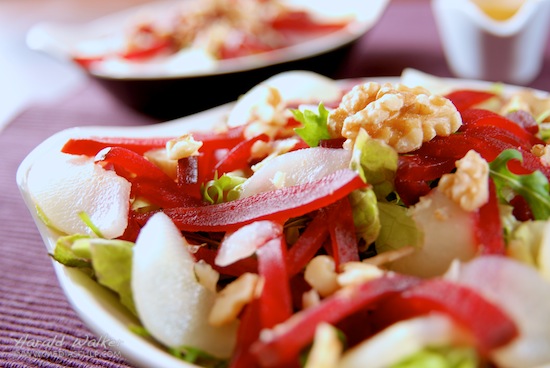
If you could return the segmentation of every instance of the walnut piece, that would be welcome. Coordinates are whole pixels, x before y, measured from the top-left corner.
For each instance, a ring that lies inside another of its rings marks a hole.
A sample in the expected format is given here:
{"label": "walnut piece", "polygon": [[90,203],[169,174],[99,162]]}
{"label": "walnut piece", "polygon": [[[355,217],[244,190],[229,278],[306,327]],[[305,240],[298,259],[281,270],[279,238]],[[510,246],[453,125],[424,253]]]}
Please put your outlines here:
{"label": "walnut piece", "polygon": [[199,149],[202,147],[203,143],[202,141],[197,141],[193,138],[192,134],[186,134],[177,138],[169,140],[166,144],[167,157],[172,160],[178,160],[184,158],[190,157],[198,154]]}
{"label": "walnut piece", "polygon": [[381,85],[375,82],[369,82],[356,86],[344,96],[338,108],[331,112],[328,119],[329,132],[334,138],[341,137],[348,138],[344,146],[350,149],[361,127],[373,138],[382,140],[391,146],[399,153],[409,152],[419,148],[423,143],[432,139],[437,135],[446,136],[456,132],[462,123],[460,115],[451,101],[441,96],[432,94],[426,89],[422,87],[411,88],[401,84],[394,85],[387,83]]}
{"label": "walnut piece", "polygon": [[462,159],[456,162],[457,169],[455,173],[442,175],[438,185],[439,190],[467,211],[473,211],[484,205],[489,200],[489,189],[488,185],[489,169],[488,163],[475,151],[470,150]]}
{"label": "walnut piece", "polygon": [[380,268],[372,264],[367,263],[363,262],[348,262],[341,265],[342,271],[338,276],[337,279],[338,284],[342,287],[353,285],[358,285],[376,278],[380,277],[384,275],[384,271]]}
{"label": "walnut piece", "polygon": [[216,299],[209,316],[209,323],[213,326],[222,326],[228,324],[237,319],[238,316],[246,304],[247,304],[255,298],[260,284],[260,276],[253,273],[244,273],[218,293]]}
{"label": "walnut piece", "polygon": [[541,163],[545,166],[550,166],[550,145],[546,144],[547,145],[537,144],[532,147],[531,152],[532,153],[541,160]]}
{"label": "walnut piece", "polygon": [[305,269],[304,278],[309,285],[318,292],[321,297],[325,297],[330,295],[340,288],[337,281],[338,274],[336,272],[334,259],[330,256],[324,255],[320,255],[313,258],[308,264]]}
{"label": "walnut piece", "polygon": [[530,113],[534,118],[539,119],[542,115],[543,117],[541,122],[550,122],[550,115],[547,114],[550,109],[550,98],[537,95],[533,90],[525,89],[515,93],[509,98],[507,103],[500,109],[499,114],[505,115],[510,112],[521,110]]}

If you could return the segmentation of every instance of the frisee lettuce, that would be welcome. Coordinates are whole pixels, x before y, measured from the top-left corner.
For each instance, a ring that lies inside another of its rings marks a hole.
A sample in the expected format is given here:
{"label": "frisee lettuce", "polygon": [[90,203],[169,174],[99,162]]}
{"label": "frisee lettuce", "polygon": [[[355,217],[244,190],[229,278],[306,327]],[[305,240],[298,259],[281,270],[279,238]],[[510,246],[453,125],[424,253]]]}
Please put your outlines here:
{"label": "frisee lettuce", "polygon": [[245,178],[227,173],[218,178],[216,173],[214,179],[208,182],[201,188],[203,199],[211,204],[216,204],[234,200],[239,198],[239,188],[246,180]]}
{"label": "frisee lettuce", "polygon": [[[547,141],[550,137],[550,123],[543,120],[546,120],[548,116],[545,115],[547,114],[541,114],[540,116],[536,118],[536,120],[539,126],[539,136],[543,141]],[[549,116],[550,114],[550,110],[548,110]]]}
{"label": "frisee lettuce", "polygon": [[455,347],[451,348],[435,347],[431,348],[429,347],[417,352],[399,363],[391,365],[391,368],[476,368],[478,365],[478,358],[474,349],[466,347]]}
{"label": "frisee lettuce", "polygon": [[324,106],[322,102],[318,106],[318,113],[308,110],[301,111],[297,109],[290,109],[296,120],[303,124],[303,126],[295,129],[295,133],[303,139],[310,147],[314,147],[318,146],[320,141],[326,139],[330,139],[331,137],[328,130],[328,119],[329,111]]}
{"label": "frisee lettuce", "polygon": [[215,357],[200,349],[188,346],[182,346],[175,348],[168,348],[169,352],[174,356],[186,362],[199,365],[206,368],[225,368],[229,366],[229,361]]}
{"label": "frisee lettuce", "polygon": [[529,265],[538,268],[540,250],[543,244],[545,231],[548,225],[546,221],[527,221],[525,222],[521,222],[511,233],[508,240],[507,255],[521,262]]}
{"label": "frisee lettuce", "polygon": [[507,202],[509,197],[507,194],[511,191],[518,195],[522,196],[528,204],[536,220],[547,220],[550,216],[550,195],[549,190],[550,188],[547,177],[539,171],[526,175],[518,175],[511,172],[507,166],[509,161],[514,159],[522,161],[523,157],[519,151],[511,149],[507,149],[502,152],[489,164],[490,172],[490,176],[494,181],[499,198],[503,201]]}

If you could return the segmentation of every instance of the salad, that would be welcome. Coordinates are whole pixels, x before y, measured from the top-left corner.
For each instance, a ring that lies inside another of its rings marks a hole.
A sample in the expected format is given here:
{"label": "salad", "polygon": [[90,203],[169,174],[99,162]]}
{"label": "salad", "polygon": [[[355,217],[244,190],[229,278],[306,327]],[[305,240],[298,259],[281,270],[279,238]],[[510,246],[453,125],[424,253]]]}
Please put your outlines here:
{"label": "salad", "polygon": [[200,62],[210,65],[220,60],[226,60],[263,53],[287,47],[343,29],[354,19],[350,16],[325,16],[312,11],[298,2],[275,0],[194,0],[178,2],[169,7],[170,11],[158,11],[154,14],[138,12],[131,17],[123,31],[95,38],[86,39],[76,45],[72,52],[74,61],[88,69],[111,67],[124,63],[137,65],[162,61],[177,64],[195,63]]}
{"label": "salad", "polygon": [[540,367],[550,363],[550,208],[548,134],[549,97],[530,90],[506,90],[497,85],[485,90],[449,87],[441,79],[417,73],[405,73],[398,84],[369,81],[335,81],[313,73],[296,71],[276,75],[255,87],[237,101],[215,129],[175,132],[171,135],[146,137],[74,136],[67,140],[59,151],[35,161],[27,175],[28,190],[40,220],[59,236],[51,257],[67,267],[77,268],[120,297],[121,302],[141,323],[128,329],[162,344],[169,353],[198,366],[209,367],[483,367]]}

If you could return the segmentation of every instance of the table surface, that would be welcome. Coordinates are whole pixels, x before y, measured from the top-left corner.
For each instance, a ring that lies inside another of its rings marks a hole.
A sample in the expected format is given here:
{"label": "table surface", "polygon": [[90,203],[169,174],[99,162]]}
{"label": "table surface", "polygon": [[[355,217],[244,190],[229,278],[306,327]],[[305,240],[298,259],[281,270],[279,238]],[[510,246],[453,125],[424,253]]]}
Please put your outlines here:
{"label": "table surface", "polygon": [[[42,241],[22,200],[15,182],[15,175],[18,165],[33,148],[56,131],[75,126],[100,125],[138,126],[153,123],[153,119],[135,112],[122,105],[77,69],[28,50],[25,45],[25,33],[34,23],[44,20],[85,21],[145,0],[1,0],[0,5],[0,145],[4,152],[0,167],[0,269],[2,273],[0,280],[0,365],[10,367],[59,367],[63,366],[78,367],[90,366],[125,367],[131,365],[121,356],[110,354],[98,354],[96,349],[78,343],[95,337],[75,314],[58,285],[51,262],[44,249]],[[396,76],[406,67],[416,68],[440,76],[452,76],[445,60],[428,0],[393,0],[377,25],[354,46],[336,77]],[[543,71],[530,87],[550,90],[550,47],[546,49]],[[26,341],[37,341],[35,345],[20,346]],[[53,347],[48,345],[60,340],[60,344]]]}

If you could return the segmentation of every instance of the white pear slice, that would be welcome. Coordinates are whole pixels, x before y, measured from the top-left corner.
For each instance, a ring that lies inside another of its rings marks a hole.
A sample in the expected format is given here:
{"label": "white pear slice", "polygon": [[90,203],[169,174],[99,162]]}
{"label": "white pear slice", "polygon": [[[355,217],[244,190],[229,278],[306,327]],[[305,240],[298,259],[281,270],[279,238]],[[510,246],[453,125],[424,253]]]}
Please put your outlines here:
{"label": "white pear slice", "polygon": [[347,150],[327,148],[315,147],[289,152],[271,159],[242,184],[240,197],[247,197],[262,192],[270,191],[282,187],[286,187],[308,183],[318,180],[337,171],[348,167],[351,159],[351,152]]}
{"label": "white pear slice", "polygon": [[474,235],[474,222],[472,213],[466,211],[436,188],[427,195],[421,198],[419,202],[411,208],[411,215],[419,228],[424,233],[422,245],[411,254],[395,261],[390,266],[391,270],[422,277],[431,277],[444,274],[455,259],[466,261],[475,257],[477,253],[477,248]]}
{"label": "white pear slice", "polygon": [[399,362],[429,346],[447,346],[464,339],[463,332],[446,316],[435,313],[429,315],[401,321],[394,324],[379,333],[348,350],[343,356],[340,362],[339,368],[355,368],[366,367],[365,362],[368,362],[368,368],[382,368],[391,366]]}
{"label": "white pear slice", "polygon": [[237,323],[221,327],[214,327],[208,324],[208,317],[215,299],[216,294],[197,282],[194,272],[194,259],[187,249],[188,244],[169,217],[163,213],[157,213],[151,217],[141,231],[134,247],[132,278],[131,286],[138,315],[144,326],[155,339],[169,347],[191,346],[221,358],[229,357],[234,347]]}
{"label": "white pear slice", "polygon": [[112,171],[108,171],[93,162],[93,158],[60,153],[45,156],[34,164],[29,171],[27,179],[29,193],[49,226],[68,234],[85,234],[94,235],[89,226],[84,223],[79,214],[84,213],[89,217],[93,225],[99,229],[103,237],[110,239],[122,235],[127,226],[130,192],[131,186],[129,182]]}
{"label": "white pear slice", "polygon": [[444,95],[452,90],[452,88],[449,84],[449,82],[442,78],[411,68],[407,68],[402,71],[401,77],[401,83],[402,83],[409,87],[415,87],[419,86],[423,87],[427,89],[431,92],[435,94]]}

